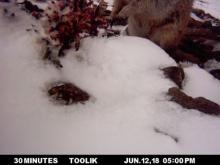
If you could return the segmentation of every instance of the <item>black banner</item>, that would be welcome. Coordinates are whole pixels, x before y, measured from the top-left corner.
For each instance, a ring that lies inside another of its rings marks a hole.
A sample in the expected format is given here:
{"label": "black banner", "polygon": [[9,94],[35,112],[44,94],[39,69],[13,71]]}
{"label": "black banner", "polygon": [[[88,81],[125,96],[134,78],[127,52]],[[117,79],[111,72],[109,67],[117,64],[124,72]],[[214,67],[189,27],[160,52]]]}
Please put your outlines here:
{"label": "black banner", "polygon": [[220,155],[0,155],[0,164],[7,165],[15,165],[13,164],[20,165],[27,165],[31,164],[35,165],[39,164],[46,165],[62,165],[66,164],[69,165],[73,164],[73,165],[77,164],[79,165],[83,164],[90,165],[88,164],[95,165],[103,165],[107,164],[118,165],[123,165],[136,164],[143,165],[141,164],[149,165],[147,164],[156,165],[177,165],[175,164],[184,165],[198,165],[205,164],[209,165],[210,164],[220,164]]}

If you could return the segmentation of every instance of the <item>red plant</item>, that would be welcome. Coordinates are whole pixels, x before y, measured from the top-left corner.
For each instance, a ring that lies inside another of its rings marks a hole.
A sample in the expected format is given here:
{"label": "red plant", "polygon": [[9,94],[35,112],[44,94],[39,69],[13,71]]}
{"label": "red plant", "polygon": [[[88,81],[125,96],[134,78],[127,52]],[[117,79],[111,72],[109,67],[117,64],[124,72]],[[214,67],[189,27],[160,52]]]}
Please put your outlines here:
{"label": "red plant", "polygon": [[47,34],[48,32],[50,38],[53,40],[58,42],[58,44],[62,46],[61,49],[65,49],[69,47],[69,44],[74,42],[75,44],[75,49],[78,50],[80,46],[80,40],[82,37],[89,36],[97,36],[98,32],[98,28],[103,28],[107,29],[108,23],[104,16],[101,16],[100,12],[99,11],[100,7],[99,5],[95,5],[92,0],[55,0],[57,1],[52,1],[48,8],[46,9],[45,14],[46,17],[49,24],[49,28],[47,30]]}

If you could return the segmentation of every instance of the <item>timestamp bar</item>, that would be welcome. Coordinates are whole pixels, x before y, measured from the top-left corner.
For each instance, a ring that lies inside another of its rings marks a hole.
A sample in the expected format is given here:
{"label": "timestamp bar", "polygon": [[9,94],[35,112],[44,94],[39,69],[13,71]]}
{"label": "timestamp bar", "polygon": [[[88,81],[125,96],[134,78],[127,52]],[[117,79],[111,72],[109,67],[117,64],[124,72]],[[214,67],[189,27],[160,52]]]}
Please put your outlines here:
{"label": "timestamp bar", "polygon": [[83,164],[90,165],[88,164],[94,165],[98,164],[99,165],[111,164],[122,165],[132,165],[130,164],[139,165],[149,165],[147,164],[154,165],[190,165],[213,164],[220,164],[220,155],[0,155],[0,164],[9,164],[14,165],[12,164],[20,165],[20,164],[24,165],[33,164],[31,165],[44,164],[48,164],[63,165],[67,164],[70,165],[75,164],[79,165]]}

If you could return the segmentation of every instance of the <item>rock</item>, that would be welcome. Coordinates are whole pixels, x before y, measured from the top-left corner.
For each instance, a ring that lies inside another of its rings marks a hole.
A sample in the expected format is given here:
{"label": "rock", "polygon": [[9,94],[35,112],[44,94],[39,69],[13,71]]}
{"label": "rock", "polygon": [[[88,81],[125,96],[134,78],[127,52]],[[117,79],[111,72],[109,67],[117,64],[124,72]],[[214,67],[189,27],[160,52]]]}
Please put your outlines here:
{"label": "rock", "polygon": [[212,54],[215,60],[220,62],[220,51],[216,51],[212,52]]}
{"label": "rock", "polygon": [[182,88],[182,83],[185,77],[185,75],[183,69],[181,67],[171,66],[172,67],[168,67],[161,70],[163,70],[166,77],[170,79],[175,83],[176,83],[179,88]]}
{"label": "rock", "polygon": [[220,80],[220,69],[214,69],[216,70],[211,70],[210,73],[211,74],[216,78],[219,80]]}
{"label": "rock", "polygon": [[168,92],[169,93],[167,94],[171,96],[171,101],[173,101],[181,105],[185,108],[191,109],[193,106],[193,98],[188,96],[179,89],[175,87],[171,88],[170,88]]}
{"label": "rock", "polygon": [[204,13],[206,12],[200,9],[193,9],[192,12],[201,19],[205,21],[207,21],[207,20],[212,22],[212,24],[219,24],[220,22],[220,20],[214,17],[210,14],[208,13]]}
{"label": "rock", "polygon": [[217,44],[220,40],[220,20],[217,19],[206,13],[202,10],[198,9],[193,9],[193,13],[203,20],[199,21],[192,18],[190,19],[186,32],[176,50],[171,50],[171,54],[169,51],[168,53],[171,57],[175,59],[176,62],[185,61],[187,61],[198,64],[200,67],[204,67],[204,63],[211,59],[215,59],[220,62],[220,55],[219,51],[215,51],[214,47],[216,42]]}
{"label": "rock", "polygon": [[67,104],[65,105],[80,103],[84,103],[89,100],[90,96],[84,91],[79,88],[73,84],[69,83],[61,83],[59,84],[54,86],[49,89],[48,92],[49,96],[50,96],[55,100],[62,104]]}
{"label": "rock", "polygon": [[197,9],[193,8],[192,12],[197,16],[201,18],[203,18],[206,13],[202,10],[201,9]]}
{"label": "rock", "polygon": [[186,36],[192,37],[196,38],[195,37],[199,38],[202,37],[207,39],[212,40],[220,41],[220,38],[214,31],[215,28],[188,28],[186,32]]}
{"label": "rock", "polygon": [[24,0],[23,2],[17,3],[19,4],[23,4],[24,6],[24,8],[26,11],[31,13],[32,12],[43,12],[44,10],[40,8],[36,5],[32,3],[32,2],[28,0]]}
{"label": "rock", "polygon": [[10,0],[0,0],[0,2],[10,2]]}
{"label": "rock", "polygon": [[213,52],[214,46],[212,45],[210,45],[206,43],[207,44],[203,43],[196,43],[201,47],[202,47],[204,51],[209,52],[211,55],[212,50]]}
{"label": "rock", "polygon": [[212,26],[212,25],[211,21],[205,21],[203,22],[196,20],[192,18],[191,18],[188,25],[189,28],[211,28]]}
{"label": "rock", "polygon": [[189,109],[195,109],[201,112],[212,115],[219,115],[220,113],[220,106],[217,104],[207,99],[202,97],[194,98],[191,97],[187,95],[179,89],[175,87],[169,89],[168,94],[169,95],[171,96],[171,101],[173,101],[179,104],[183,107]]}
{"label": "rock", "polygon": [[184,38],[184,39],[179,46],[179,48],[184,52],[188,52],[186,53],[192,54],[196,57],[203,63],[204,63],[210,59],[213,59],[213,54],[212,49],[213,51],[213,46],[211,45],[201,43],[194,41],[191,37],[188,37]]}
{"label": "rock", "polygon": [[188,25],[188,29],[192,29],[190,30],[194,29],[196,33],[193,35],[197,34],[195,35],[205,35],[203,34],[202,34],[197,33],[201,30],[209,29],[211,31],[208,31],[218,35],[219,33],[220,35],[220,26],[217,25],[217,26],[212,25],[212,23],[209,19],[208,21],[204,20],[204,22],[198,21],[192,18],[191,18]]}
{"label": "rock", "polygon": [[168,54],[177,62],[189,62],[197,64],[200,64],[201,62],[194,54],[188,53],[185,52],[179,49],[175,50],[168,50]]}
{"label": "rock", "polygon": [[202,112],[208,114],[219,115],[220,113],[220,106],[217,104],[207,99],[202,97],[197,97],[199,98],[195,98],[194,101],[194,109],[197,109]]}
{"label": "rock", "polygon": [[220,26],[214,26],[210,28],[213,30],[212,31],[219,35],[220,35]]}

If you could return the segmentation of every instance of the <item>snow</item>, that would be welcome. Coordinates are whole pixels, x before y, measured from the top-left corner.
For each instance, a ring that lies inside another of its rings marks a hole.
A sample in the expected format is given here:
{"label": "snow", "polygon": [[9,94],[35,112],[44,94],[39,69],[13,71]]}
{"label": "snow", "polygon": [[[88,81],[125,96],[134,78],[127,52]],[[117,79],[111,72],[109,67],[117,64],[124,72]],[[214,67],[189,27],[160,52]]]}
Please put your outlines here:
{"label": "snow", "polygon": [[[96,37],[83,40],[80,50],[76,52],[72,49],[68,51],[66,56],[60,60],[64,67],[60,71],[52,65],[44,63],[41,59],[42,48],[37,33],[24,31],[33,24],[40,28],[40,24],[22,12],[18,12],[16,8],[11,8],[16,11],[16,19],[0,16],[0,27],[0,77],[1,81],[0,90],[0,130],[1,134],[0,143],[0,154],[55,154],[163,154],[220,154],[220,122],[219,117],[209,116],[194,110],[188,110],[170,101],[166,94],[169,88],[176,84],[165,78],[161,70],[164,67],[177,65],[163,50],[148,40],[135,37],[126,37],[126,36],[107,38]],[[185,68],[186,78],[183,90],[193,96],[204,96],[220,104],[219,95],[220,83],[206,72],[193,65]],[[48,98],[46,90],[49,84],[58,81],[65,81],[73,83],[90,94],[91,98],[87,103],[68,106],[57,105]],[[155,133],[156,128],[168,134]],[[180,141],[176,143],[172,137],[176,137]]]}
{"label": "snow", "polygon": [[206,71],[202,69],[195,65],[192,66],[184,69],[184,71],[187,75],[186,80],[184,90],[187,94],[193,97],[204,97],[213,101],[219,104],[220,104],[220,96],[219,98],[220,90],[220,81],[216,79],[210,74]]}
{"label": "snow", "polygon": [[215,70],[216,69],[220,69],[220,66],[218,61],[214,60],[208,60],[205,64],[205,69],[208,71]]}
{"label": "snow", "polygon": [[219,5],[220,7],[220,1],[218,0],[196,0],[194,4],[195,9],[196,8],[199,8],[204,10],[208,13],[209,13],[215,17],[219,19],[220,17],[220,10]]}

